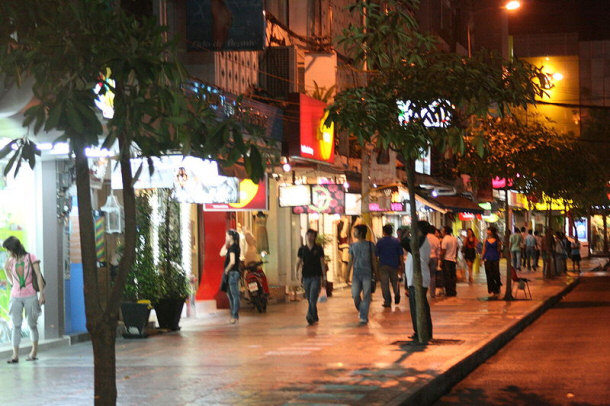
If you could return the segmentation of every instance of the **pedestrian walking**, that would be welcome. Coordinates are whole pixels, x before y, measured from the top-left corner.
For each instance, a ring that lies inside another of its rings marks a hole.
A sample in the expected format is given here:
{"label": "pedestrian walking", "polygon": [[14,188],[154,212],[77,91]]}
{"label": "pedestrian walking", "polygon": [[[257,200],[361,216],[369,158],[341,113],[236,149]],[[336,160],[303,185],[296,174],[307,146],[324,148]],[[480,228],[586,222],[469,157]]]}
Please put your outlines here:
{"label": "pedestrian walking", "polygon": [[352,295],[356,309],[359,311],[359,320],[361,325],[368,324],[368,317],[371,299],[371,288],[373,275],[377,273],[375,257],[375,247],[373,243],[366,240],[368,228],[365,224],[359,224],[354,227],[354,237],[357,241],[350,245],[349,253],[350,257],[348,265],[348,271],[353,267],[352,290]]}
{"label": "pedestrian walking", "polygon": [[241,276],[239,259],[241,252],[239,244],[240,244],[240,238],[239,233],[235,230],[229,229],[226,234],[225,245],[227,249],[224,265],[224,277],[227,278],[228,284],[227,295],[229,300],[231,316],[230,323],[233,324],[237,323],[239,316],[240,297],[239,284]]}
{"label": "pedestrian walking", "polygon": [[581,260],[580,247],[581,245],[578,236],[574,236],[574,240],[571,244],[571,252],[570,252],[573,265],[573,271],[579,270],[577,272],[581,272],[580,262]]}
{"label": "pedestrian walking", "polygon": [[436,234],[436,228],[430,225],[426,236],[428,240],[430,247],[430,257],[429,261],[428,266],[430,273],[430,277],[429,290],[431,299],[436,297],[436,272],[438,268],[439,264],[440,246],[440,241]]}
{"label": "pedestrian walking", "polygon": [[305,245],[301,246],[298,251],[297,270],[297,274],[301,274],[306,297],[308,301],[308,310],[306,315],[306,319],[309,325],[313,325],[319,321],[317,306],[318,299],[322,285],[325,285],[325,272],[324,251],[322,246],[316,243],[318,232],[312,229],[308,229],[305,236],[306,240]]}
{"label": "pedestrian walking", "polygon": [[511,258],[513,267],[517,270],[521,270],[521,253],[522,237],[519,228],[515,227],[514,232],[510,237],[509,241]]}
{"label": "pedestrian walking", "polygon": [[443,275],[445,291],[446,296],[452,297],[457,295],[456,286],[456,267],[458,247],[458,243],[457,238],[452,235],[453,229],[449,226],[444,226],[442,229],[441,252]]}
{"label": "pedestrian walking", "polygon": [[41,306],[45,303],[44,282],[40,268],[40,262],[34,254],[27,252],[18,238],[12,236],[3,241],[3,246],[10,254],[4,266],[7,279],[11,287],[9,306],[9,314],[13,323],[12,340],[12,357],[6,363],[15,364],[19,362],[19,350],[24,310],[29,328],[32,347],[25,361],[36,361],[38,357],[39,336],[37,323],[41,310]]}
{"label": "pedestrian walking", "polygon": [[497,232],[497,230],[493,225],[487,229],[487,236],[483,245],[482,258],[484,264],[488,288],[488,292],[492,298],[496,298],[500,295],[501,280],[499,264],[502,250],[502,244]]}
{"label": "pedestrian walking", "polygon": [[534,272],[536,269],[535,256],[537,241],[533,234],[533,230],[530,229],[525,239],[526,266],[528,271],[532,271],[532,264],[534,267]]}
{"label": "pedestrian walking", "polygon": [[378,258],[379,272],[379,276],[383,299],[383,307],[391,307],[392,298],[390,290],[390,285],[394,294],[394,304],[400,304],[400,291],[398,283],[398,272],[403,264],[403,249],[398,239],[393,237],[393,225],[387,224],[382,227],[383,233],[383,237],[377,241],[375,253]]}
{"label": "pedestrian walking", "polygon": [[563,242],[563,237],[561,232],[557,231],[554,237],[554,244],[553,251],[555,262],[555,275],[558,276],[565,272],[566,266],[566,259],[568,255]]}
{"label": "pedestrian walking", "polygon": [[[417,225],[420,235],[418,243],[420,258],[422,281],[422,293],[425,317],[429,328],[430,338],[434,337],[429,303],[427,299],[427,291],[430,284],[431,276],[429,267],[430,259],[430,245],[426,234],[431,228],[430,224],[426,221],[418,221]],[[417,311],[415,296],[414,271],[414,264],[412,251],[409,243],[405,248],[408,252],[405,269],[407,284],[409,292],[409,302],[411,319],[414,333],[410,338],[418,340],[417,317],[416,319]]]}
{"label": "pedestrian walking", "polygon": [[527,232],[526,227],[521,227],[520,231],[521,237],[520,247],[521,249],[521,257],[520,255],[521,263],[521,267],[525,269],[526,263],[526,253],[525,240],[527,236]]}
{"label": "pedestrian walking", "polygon": [[536,241],[536,244],[533,271],[537,271],[542,249],[543,243],[543,238],[540,232],[539,231],[535,231],[534,233],[534,237]]}
{"label": "pedestrian walking", "polygon": [[473,283],[473,266],[476,259],[476,249],[478,242],[473,230],[471,228],[467,228],[467,233],[462,246],[463,256],[467,266],[468,276],[468,283]]}

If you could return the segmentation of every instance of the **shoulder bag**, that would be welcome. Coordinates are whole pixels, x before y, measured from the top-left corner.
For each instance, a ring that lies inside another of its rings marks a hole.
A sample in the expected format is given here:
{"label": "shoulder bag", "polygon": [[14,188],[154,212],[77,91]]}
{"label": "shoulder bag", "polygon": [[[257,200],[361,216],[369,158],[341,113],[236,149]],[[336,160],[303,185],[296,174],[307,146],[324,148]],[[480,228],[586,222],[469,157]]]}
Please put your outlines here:
{"label": "shoulder bag", "polygon": [[[38,280],[36,272],[34,269],[33,264],[31,260],[31,256],[32,255],[28,254],[28,259],[30,267],[30,271],[32,274],[32,283],[33,287],[36,292],[40,292],[40,287],[38,284]],[[40,272],[41,277],[43,286],[42,287],[43,289],[46,285],[46,282],[43,275],[42,276],[42,272]]]}

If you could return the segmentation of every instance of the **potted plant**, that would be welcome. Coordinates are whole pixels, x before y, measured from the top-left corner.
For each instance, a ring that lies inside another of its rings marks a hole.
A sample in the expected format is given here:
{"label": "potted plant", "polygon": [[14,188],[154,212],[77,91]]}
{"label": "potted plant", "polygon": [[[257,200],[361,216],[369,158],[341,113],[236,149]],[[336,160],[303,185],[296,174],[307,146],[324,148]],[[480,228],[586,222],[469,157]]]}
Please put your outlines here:
{"label": "potted plant", "polygon": [[128,273],[123,293],[123,301],[121,305],[121,310],[126,329],[126,333],[122,336],[128,338],[139,338],[146,337],[144,329],[148,322],[152,303],[158,300],[161,282],[159,274],[156,269],[152,252],[151,233],[151,220],[150,191],[141,191],[136,198],[136,218],[138,238],[136,248],[136,256],[132,270]]}
{"label": "potted plant", "polygon": [[162,215],[162,220],[158,228],[159,240],[159,263],[160,291],[158,300],[154,302],[154,306],[160,328],[175,331],[180,329],[179,322],[184,304],[190,294],[190,285],[185,270],[181,267],[182,253],[182,245],[180,239],[180,217],[179,204],[171,198],[170,190],[158,190],[159,211]]}

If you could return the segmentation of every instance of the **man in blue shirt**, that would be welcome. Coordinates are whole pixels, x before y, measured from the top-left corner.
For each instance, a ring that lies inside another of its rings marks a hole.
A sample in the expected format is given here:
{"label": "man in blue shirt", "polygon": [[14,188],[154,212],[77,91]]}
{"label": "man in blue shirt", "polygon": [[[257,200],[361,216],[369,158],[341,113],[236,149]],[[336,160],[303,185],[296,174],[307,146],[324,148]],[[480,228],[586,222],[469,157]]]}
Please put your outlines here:
{"label": "man in blue shirt", "polygon": [[398,284],[398,270],[402,268],[403,262],[403,250],[398,239],[393,237],[393,227],[390,223],[383,226],[383,237],[378,240],[376,247],[376,255],[379,259],[379,275],[384,302],[382,307],[391,307],[391,301],[390,284],[391,284],[395,299],[395,304],[399,304],[400,300],[400,290]]}

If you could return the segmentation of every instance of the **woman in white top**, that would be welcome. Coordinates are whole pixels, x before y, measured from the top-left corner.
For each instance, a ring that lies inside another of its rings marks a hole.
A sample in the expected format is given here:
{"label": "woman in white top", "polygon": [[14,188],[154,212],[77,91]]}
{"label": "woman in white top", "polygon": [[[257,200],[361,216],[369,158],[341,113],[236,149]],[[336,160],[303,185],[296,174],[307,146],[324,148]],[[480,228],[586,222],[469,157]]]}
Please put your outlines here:
{"label": "woman in white top", "polygon": [[[430,338],[432,338],[432,323],[429,304],[427,298],[427,291],[430,284],[430,272],[429,268],[430,256],[430,245],[426,236],[431,225],[426,221],[419,221],[417,224],[419,231],[419,247],[421,268],[422,284],[422,292],[425,316],[428,322]],[[409,240],[404,240],[403,247],[409,253],[407,259],[405,268],[406,272],[407,284],[409,292],[409,300],[411,317],[414,333],[410,338],[418,340],[418,333],[416,319],[417,311],[415,297],[414,275],[413,256],[411,253],[410,243],[405,243]]]}

